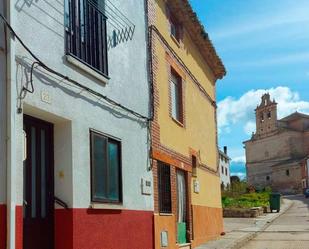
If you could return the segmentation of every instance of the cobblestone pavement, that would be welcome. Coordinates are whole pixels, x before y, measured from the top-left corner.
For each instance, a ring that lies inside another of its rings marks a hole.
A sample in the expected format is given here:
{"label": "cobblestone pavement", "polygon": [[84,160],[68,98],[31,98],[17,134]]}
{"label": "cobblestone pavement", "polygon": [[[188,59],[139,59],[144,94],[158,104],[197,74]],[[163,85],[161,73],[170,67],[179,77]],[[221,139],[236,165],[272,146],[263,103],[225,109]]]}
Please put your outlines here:
{"label": "cobblestone pavement", "polygon": [[292,207],[285,213],[273,222],[265,231],[260,233],[257,237],[246,244],[242,249],[309,249],[309,198],[306,199],[302,196],[290,196],[292,197],[286,197],[294,202]]}

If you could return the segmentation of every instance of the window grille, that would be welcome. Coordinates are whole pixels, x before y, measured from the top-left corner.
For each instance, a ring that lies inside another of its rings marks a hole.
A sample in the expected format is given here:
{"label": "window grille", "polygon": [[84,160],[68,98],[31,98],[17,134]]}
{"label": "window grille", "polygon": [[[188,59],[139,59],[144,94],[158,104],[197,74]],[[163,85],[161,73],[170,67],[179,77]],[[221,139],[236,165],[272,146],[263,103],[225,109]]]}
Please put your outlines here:
{"label": "window grille", "polygon": [[66,37],[66,53],[74,57],[103,75],[108,76],[107,48],[107,41],[106,22],[107,18],[103,12],[101,5],[101,1],[89,0],[66,0],[66,7],[65,19],[66,31],[65,33]]}
{"label": "window grille", "polygon": [[162,213],[171,213],[172,211],[171,194],[171,190],[170,171],[170,166],[166,164],[160,162],[158,165],[158,180],[159,200],[159,212]]}

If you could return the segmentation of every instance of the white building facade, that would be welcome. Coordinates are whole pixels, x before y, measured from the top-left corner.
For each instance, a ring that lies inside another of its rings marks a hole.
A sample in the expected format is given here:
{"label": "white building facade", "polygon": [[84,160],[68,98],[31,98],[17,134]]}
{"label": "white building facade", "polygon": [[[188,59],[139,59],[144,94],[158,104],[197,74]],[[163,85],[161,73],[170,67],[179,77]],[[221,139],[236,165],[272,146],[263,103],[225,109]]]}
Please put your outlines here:
{"label": "white building facade", "polygon": [[[150,116],[147,47],[147,24],[144,1],[63,0],[51,1],[16,1],[5,0],[0,3],[0,12],[8,22],[0,18],[0,103],[2,123],[0,133],[0,249],[39,249],[138,248],[153,248],[153,212],[152,177],[149,160],[148,131],[148,120]],[[12,27],[18,36],[14,36],[8,25]]]}
{"label": "white building facade", "polygon": [[227,148],[225,145],[223,151],[219,150],[219,166],[220,172],[221,186],[225,188],[229,187],[231,182],[230,181],[230,159],[227,154]]}

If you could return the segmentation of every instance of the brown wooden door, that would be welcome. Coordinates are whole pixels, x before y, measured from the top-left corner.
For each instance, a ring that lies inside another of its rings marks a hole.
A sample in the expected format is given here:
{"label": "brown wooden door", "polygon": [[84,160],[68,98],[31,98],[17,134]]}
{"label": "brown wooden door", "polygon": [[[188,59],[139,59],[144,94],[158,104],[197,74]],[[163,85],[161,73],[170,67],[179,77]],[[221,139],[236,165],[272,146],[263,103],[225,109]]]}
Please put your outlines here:
{"label": "brown wooden door", "polygon": [[54,194],[53,143],[53,125],[44,121],[25,115],[24,118],[24,130],[26,134],[26,154],[27,156],[24,162],[24,197],[23,220],[23,249],[54,249]]}

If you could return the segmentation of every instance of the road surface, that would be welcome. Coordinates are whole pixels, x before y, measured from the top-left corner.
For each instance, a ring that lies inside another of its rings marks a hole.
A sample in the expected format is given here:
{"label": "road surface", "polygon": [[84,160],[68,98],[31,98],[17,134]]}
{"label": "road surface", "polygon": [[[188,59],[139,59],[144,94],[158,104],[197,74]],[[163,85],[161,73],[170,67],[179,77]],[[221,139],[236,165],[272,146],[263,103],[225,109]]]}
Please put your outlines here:
{"label": "road surface", "polygon": [[309,249],[309,198],[306,199],[302,196],[290,196],[286,198],[293,201],[293,205],[289,210],[274,221],[265,231],[260,233],[257,237],[246,244],[242,249]]}

